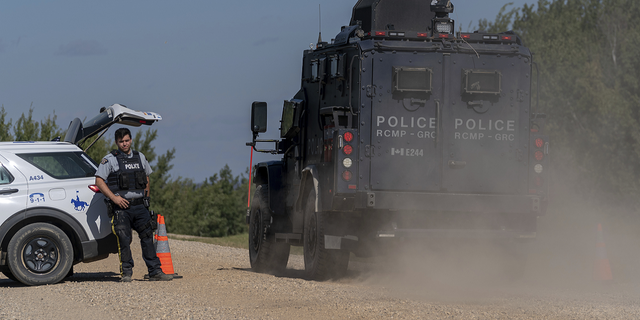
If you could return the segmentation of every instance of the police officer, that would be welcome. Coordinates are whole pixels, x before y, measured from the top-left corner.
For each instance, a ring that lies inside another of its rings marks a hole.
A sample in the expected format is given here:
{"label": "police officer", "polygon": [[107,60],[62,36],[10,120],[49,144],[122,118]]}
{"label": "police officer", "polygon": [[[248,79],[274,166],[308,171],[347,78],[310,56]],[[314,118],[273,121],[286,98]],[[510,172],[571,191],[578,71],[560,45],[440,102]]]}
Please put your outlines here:
{"label": "police officer", "polygon": [[157,256],[153,242],[153,223],[148,207],[149,181],[148,177],[152,171],[146,159],[142,153],[131,150],[131,134],[128,128],[121,128],[115,131],[115,140],[118,148],[105,156],[102,160],[96,173],[96,184],[100,190],[109,200],[112,229],[118,240],[121,278],[121,282],[131,282],[132,278],[134,262],[131,253],[130,246],[132,239],[132,227],[139,234],[143,258],[148,268],[149,280],[154,281],[168,281],[173,279],[173,275],[164,274],[161,269],[161,262]]}

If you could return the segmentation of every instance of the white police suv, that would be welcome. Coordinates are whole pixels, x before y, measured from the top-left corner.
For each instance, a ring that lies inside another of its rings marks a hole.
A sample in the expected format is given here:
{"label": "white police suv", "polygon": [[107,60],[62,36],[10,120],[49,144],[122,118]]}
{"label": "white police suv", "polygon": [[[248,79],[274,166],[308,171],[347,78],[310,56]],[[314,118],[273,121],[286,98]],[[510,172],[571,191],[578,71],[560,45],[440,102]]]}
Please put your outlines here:
{"label": "white police suv", "polygon": [[96,261],[105,258],[111,253],[117,253],[117,244],[111,228],[103,196],[94,184],[97,164],[84,153],[76,144],[106,130],[113,124],[122,124],[136,126],[149,125],[162,119],[159,114],[132,110],[118,104],[101,109],[99,115],[83,124],[77,117],[72,121],[63,142],[0,142],[0,271],[9,278],[30,285],[54,284],[71,274],[75,263]]}

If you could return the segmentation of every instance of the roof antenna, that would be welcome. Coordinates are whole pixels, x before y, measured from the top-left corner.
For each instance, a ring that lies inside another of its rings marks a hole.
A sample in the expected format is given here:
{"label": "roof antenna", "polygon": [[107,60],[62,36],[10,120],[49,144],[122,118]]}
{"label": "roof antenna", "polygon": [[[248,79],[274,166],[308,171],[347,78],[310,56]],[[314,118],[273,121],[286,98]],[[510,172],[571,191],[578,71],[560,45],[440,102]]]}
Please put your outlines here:
{"label": "roof antenna", "polygon": [[317,43],[321,46],[320,44],[322,43],[321,32],[321,6],[319,3],[319,35]]}

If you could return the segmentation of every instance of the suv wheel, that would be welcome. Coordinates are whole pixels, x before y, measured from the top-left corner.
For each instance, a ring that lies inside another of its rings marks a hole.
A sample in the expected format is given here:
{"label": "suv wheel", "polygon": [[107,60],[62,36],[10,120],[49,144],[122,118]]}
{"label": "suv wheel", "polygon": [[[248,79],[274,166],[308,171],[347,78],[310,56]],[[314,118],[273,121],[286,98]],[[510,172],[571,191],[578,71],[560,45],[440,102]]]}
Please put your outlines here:
{"label": "suv wheel", "polygon": [[57,227],[47,223],[35,223],[26,226],[19,230],[13,237],[9,243],[8,250],[8,260],[10,271],[17,280],[27,285],[38,285],[53,284],[62,280],[69,272],[72,266],[73,258],[73,249],[70,241],[67,235]]}

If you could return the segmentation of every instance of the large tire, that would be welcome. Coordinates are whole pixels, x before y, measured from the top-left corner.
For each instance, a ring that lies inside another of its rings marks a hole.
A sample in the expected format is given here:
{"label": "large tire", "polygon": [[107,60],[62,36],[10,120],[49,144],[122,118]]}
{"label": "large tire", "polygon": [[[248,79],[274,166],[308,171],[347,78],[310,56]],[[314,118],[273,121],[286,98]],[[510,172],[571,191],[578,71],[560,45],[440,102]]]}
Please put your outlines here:
{"label": "large tire", "polygon": [[59,282],[68,274],[73,262],[73,250],[72,245],[67,235],[61,230],[55,226],[47,223],[35,223],[26,226],[19,230],[11,239],[8,246],[8,261],[11,274],[19,281],[27,285],[40,285],[53,284]]}
{"label": "large tire", "polygon": [[311,189],[306,199],[306,203],[304,213],[304,234],[303,245],[305,268],[306,278],[321,281],[333,278],[338,278],[343,277],[347,270],[349,259],[349,252],[345,250],[326,249],[324,243],[326,223],[324,213],[315,211],[315,191]]}
{"label": "large tire", "polygon": [[257,187],[251,208],[249,222],[249,254],[251,266],[254,271],[264,273],[279,273],[286,269],[290,251],[290,245],[286,243],[276,243],[266,237],[271,221],[271,215],[268,206],[268,185],[262,185]]}

